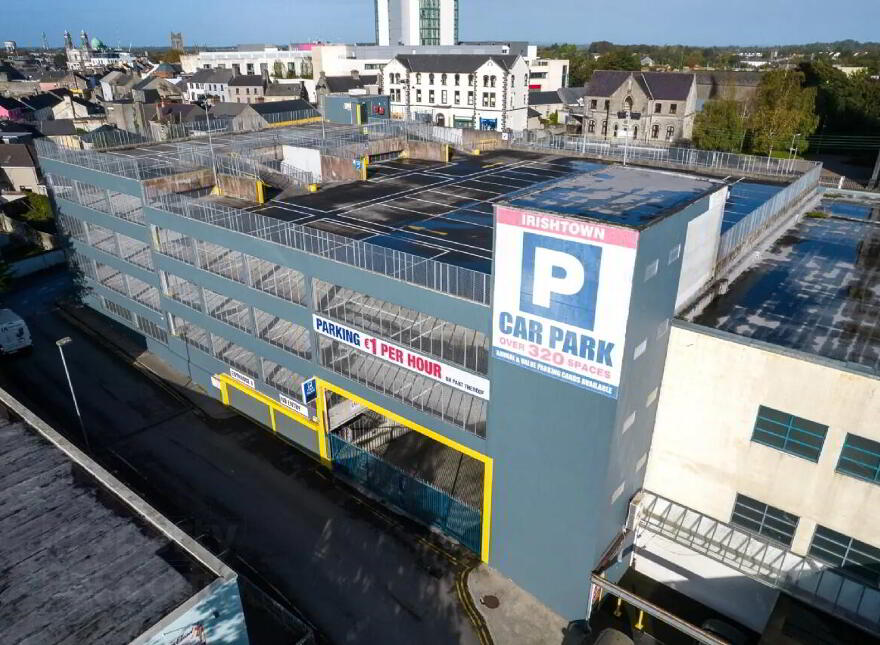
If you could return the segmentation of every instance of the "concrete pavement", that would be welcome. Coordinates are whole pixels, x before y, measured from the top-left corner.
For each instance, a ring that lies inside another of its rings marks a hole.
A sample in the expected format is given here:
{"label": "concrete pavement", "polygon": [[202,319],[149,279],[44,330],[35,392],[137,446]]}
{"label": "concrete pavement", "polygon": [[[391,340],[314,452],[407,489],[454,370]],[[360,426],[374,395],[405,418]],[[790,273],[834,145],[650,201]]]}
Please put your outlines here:
{"label": "concrete pavement", "polygon": [[426,529],[382,509],[323,471],[315,462],[243,418],[207,419],[186,400],[177,398],[54,312],[54,301],[70,287],[65,274],[61,272],[29,278],[28,288],[8,295],[5,303],[26,318],[35,342],[32,354],[3,360],[0,370],[2,386],[76,443],[82,445],[55,340],[69,335],[74,342],[64,348],[95,457],[191,534],[204,537],[233,567],[273,588],[296,606],[330,643],[486,643],[475,632],[463,599],[462,573],[475,562],[467,552],[447,548]]}

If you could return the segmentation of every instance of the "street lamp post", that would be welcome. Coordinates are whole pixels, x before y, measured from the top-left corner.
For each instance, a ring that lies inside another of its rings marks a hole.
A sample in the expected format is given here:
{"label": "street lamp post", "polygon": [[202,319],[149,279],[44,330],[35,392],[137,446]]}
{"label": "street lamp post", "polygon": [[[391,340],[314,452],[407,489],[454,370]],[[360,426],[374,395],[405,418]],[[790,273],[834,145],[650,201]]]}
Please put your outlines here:
{"label": "street lamp post", "polygon": [[65,374],[69,387],[75,410],[81,430],[87,451],[91,452],[90,444],[75,394],[70,375],[66,362],[63,347],[73,341],[70,337],[65,337],[56,341],[56,344],[59,350]]}
{"label": "street lamp post", "polygon": [[801,133],[797,133],[793,135],[791,148],[790,149],[790,159],[794,159],[797,154],[797,149],[796,144],[797,140],[801,135]]}

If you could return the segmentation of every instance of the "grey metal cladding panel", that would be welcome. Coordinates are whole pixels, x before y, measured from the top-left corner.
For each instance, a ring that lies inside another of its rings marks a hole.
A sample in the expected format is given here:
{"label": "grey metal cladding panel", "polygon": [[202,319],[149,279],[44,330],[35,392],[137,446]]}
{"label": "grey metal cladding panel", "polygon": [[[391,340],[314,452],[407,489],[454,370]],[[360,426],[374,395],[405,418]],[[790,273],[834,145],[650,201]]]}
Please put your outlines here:
{"label": "grey metal cladding panel", "polygon": [[145,207],[144,211],[148,222],[205,240],[301,271],[309,278],[314,277],[346,287],[480,331],[487,334],[491,334],[491,312],[489,308],[481,305],[350,266],[219,227]]}
{"label": "grey metal cladding panel", "polygon": [[88,168],[54,160],[40,158],[40,164],[43,172],[61,175],[79,181],[91,184],[137,197],[142,197],[142,189],[140,181]]}
{"label": "grey metal cladding panel", "polygon": [[277,432],[290,441],[300,447],[315,455],[319,454],[319,450],[317,440],[317,433],[288,417],[279,413],[275,414]]}
{"label": "grey metal cladding panel", "polygon": [[240,391],[233,387],[229,387],[228,390],[230,405],[251,418],[269,428],[271,428],[271,421],[269,415],[269,409],[267,405]]}
{"label": "grey metal cladding panel", "polygon": [[62,198],[56,198],[56,202],[61,212],[85,221],[96,224],[123,234],[135,239],[151,245],[150,233],[148,228],[99,211]]}
{"label": "grey metal cladding panel", "polygon": [[[86,278],[86,282],[94,294],[104,297],[130,310],[134,313],[142,316],[158,324],[164,329],[168,326],[163,314],[155,311],[124,295],[108,288],[90,278]],[[98,304],[97,306],[101,313],[106,314],[108,313]],[[140,335],[141,330],[136,329]]]}
{"label": "grey metal cladding panel", "polygon": [[114,268],[119,271],[128,275],[133,276],[149,284],[158,288],[160,287],[160,282],[158,274],[126,261],[116,256],[76,240],[73,240],[73,248],[80,253]]}
{"label": "grey metal cladding panel", "polygon": [[234,298],[307,328],[311,328],[313,324],[311,313],[309,309],[301,305],[297,305],[250,287],[161,254],[157,253],[153,255],[157,268],[194,282],[226,296]]}

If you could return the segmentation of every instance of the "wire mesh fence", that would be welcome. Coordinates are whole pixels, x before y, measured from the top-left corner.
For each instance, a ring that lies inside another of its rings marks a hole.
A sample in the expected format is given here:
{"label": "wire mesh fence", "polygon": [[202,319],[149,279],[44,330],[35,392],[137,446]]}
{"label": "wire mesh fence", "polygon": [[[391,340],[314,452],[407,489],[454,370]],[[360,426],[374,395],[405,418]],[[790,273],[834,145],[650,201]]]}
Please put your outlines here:
{"label": "wire mesh fence", "polygon": [[752,246],[771,225],[787,212],[792,205],[800,201],[818,187],[821,173],[821,165],[816,165],[775,195],[725,232],[721,237],[717,258],[716,267],[723,267],[739,254],[743,248]]}
{"label": "wire mesh fence", "polygon": [[821,165],[814,162],[796,159],[783,159],[671,146],[649,146],[643,144],[591,138],[585,139],[576,135],[560,135],[540,137],[533,131],[513,132],[510,139],[512,145],[545,150],[564,151],[601,159],[619,161],[625,160],[635,163],[647,163],[692,170],[711,169],[738,175],[780,177],[797,177]]}

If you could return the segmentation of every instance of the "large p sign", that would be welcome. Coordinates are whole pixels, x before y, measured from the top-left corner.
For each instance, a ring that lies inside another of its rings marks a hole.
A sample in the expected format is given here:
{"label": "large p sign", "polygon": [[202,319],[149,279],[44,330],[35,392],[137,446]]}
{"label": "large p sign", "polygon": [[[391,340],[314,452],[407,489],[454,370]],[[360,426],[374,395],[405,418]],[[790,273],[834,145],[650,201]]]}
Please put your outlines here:
{"label": "large p sign", "polygon": [[[523,238],[522,279],[520,293],[520,309],[525,312],[588,330],[594,328],[602,249],[594,245],[555,238],[524,231]],[[503,275],[495,279],[504,279]]]}

